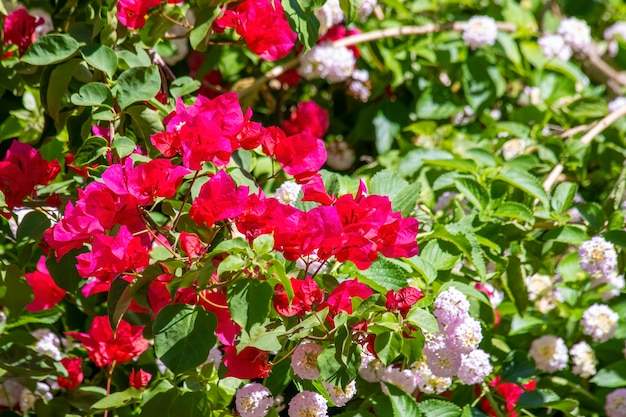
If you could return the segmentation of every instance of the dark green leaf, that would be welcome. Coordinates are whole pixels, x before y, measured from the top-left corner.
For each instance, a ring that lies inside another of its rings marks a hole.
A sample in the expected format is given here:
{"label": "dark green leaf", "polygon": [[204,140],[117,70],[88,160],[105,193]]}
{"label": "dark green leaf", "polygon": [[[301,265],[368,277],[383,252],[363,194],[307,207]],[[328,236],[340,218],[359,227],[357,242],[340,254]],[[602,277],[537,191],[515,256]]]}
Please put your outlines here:
{"label": "dark green leaf", "polygon": [[22,61],[32,65],[44,66],[60,62],[72,56],[79,48],[79,43],[68,34],[48,34],[36,40],[28,49],[21,59]]}
{"label": "dark green leaf", "polygon": [[559,242],[575,245],[579,245],[585,241],[589,240],[587,233],[579,227],[566,225],[567,226],[560,226],[556,228],[551,230],[544,235],[544,240],[553,240]]}
{"label": "dark green leaf", "polygon": [[546,208],[550,207],[549,199],[547,194],[536,177],[529,173],[520,169],[516,168],[505,167],[495,178],[505,182],[526,192],[539,200]]}
{"label": "dark green leaf", "polygon": [[576,207],[585,221],[590,225],[592,229],[598,230],[602,229],[606,220],[604,213],[599,203],[592,202],[588,203],[577,204]]}
{"label": "dark green leaf", "polygon": [[130,292],[130,282],[118,277],[111,284],[107,299],[107,310],[109,319],[113,330],[115,331],[123,315],[128,308],[132,300]]}
{"label": "dark green leaf", "polygon": [[458,178],[454,181],[458,190],[476,207],[480,210],[484,210],[489,202],[489,197],[487,192],[477,181],[467,178]]}
{"label": "dark green leaf", "polygon": [[76,256],[80,253],[75,249],[70,251],[59,260],[52,256],[47,259],[46,264],[48,271],[57,285],[63,289],[71,293],[76,293],[81,283],[84,279],[79,275],[76,268],[77,263]]}
{"label": "dark green leaf", "polygon": [[0,305],[7,307],[9,310],[11,318],[18,318],[25,306],[30,303],[33,298],[33,293],[31,288],[23,277],[22,271],[20,271],[15,265],[9,265],[2,271],[0,271],[0,289],[4,286],[6,290],[4,293],[0,292]]}
{"label": "dark green leaf", "polygon": [[398,357],[402,348],[402,338],[401,334],[394,332],[384,332],[376,336],[374,347],[378,357],[385,365],[390,365],[394,359]]}
{"label": "dark green leaf", "polygon": [[419,407],[424,417],[459,417],[462,411],[460,407],[453,403],[446,401],[435,399],[428,399],[430,400],[423,401],[419,403]]}
{"label": "dark green leaf", "polygon": [[47,84],[42,86],[41,92],[42,98],[42,103],[45,107],[52,118],[58,123],[59,121],[59,115],[64,98],[68,91],[68,87],[73,75],[74,71],[81,62],[79,59],[72,59],[59,65],[52,70],[50,74],[50,78]]}
{"label": "dark green leaf", "polygon": [[523,315],[528,305],[528,296],[520,261],[516,256],[511,256],[508,258],[507,271],[506,275],[503,275],[503,286],[508,295],[515,303],[517,310],[520,315]]}
{"label": "dark green leaf", "polygon": [[46,230],[50,228],[50,220],[47,215],[39,211],[31,211],[23,218],[18,227],[16,237],[18,242],[29,239],[35,241],[40,241],[46,231]]}
{"label": "dark green leaf", "polygon": [[170,416],[201,417],[205,417],[213,415],[212,408],[207,396],[207,391],[201,391],[185,392],[180,396],[175,398],[170,405],[169,412]]}
{"label": "dark green leaf", "polygon": [[385,383],[386,386],[389,392],[389,397],[393,411],[393,417],[420,417],[422,414],[420,408],[414,398],[393,384]]}
{"label": "dark green leaf", "polygon": [[216,341],[215,332],[217,321],[216,317],[202,308],[181,304],[167,305],[160,311],[155,320],[153,326],[156,356],[170,369],[176,373],[184,372],[201,364],[207,359],[210,349],[214,346]]}
{"label": "dark green leaf", "polygon": [[79,92],[71,95],[71,101],[74,105],[81,106],[104,106],[108,108],[113,108],[113,97],[111,91],[106,84],[98,82],[92,82],[81,86]]}
{"label": "dark green leaf", "polygon": [[93,67],[106,73],[111,79],[117,70],[118,58],[115,52],[109,47],[102,45],[88,45],[80,49],[83,57],[87,63]]}
{"label": "dark green leaf", "polygon": [[125,113],[131,116],[133,131],[139,138],[149,141],[151,135],[157,132],[164,130],[161,115],[156,111],[151,109],[145,105],[141,104],[131,106],[125,110]]}
{"label": "dark green leaf", "polygon": [[611,364],[599,370],[599,372],[589,381],[601,387],[611,388],[626,387],[626,360],[622,360]]}
{"label": "dark green leaf", "polygon": [[247,330],[250,330],[254,324],[260,324],[264,323],[268,316],[270,311],[271,301],[273,294],[273,288],[267,281],[263,281],[252,279],[243,279],[235,282],[228,288],[228,305],[233,320]]}
{"label": "dark green leaf", "polygon": [[85,141],[78,151],[74,163],[76,166],[81,167],[89,164],[93,162],[106,153],[108,148],[108,144],[107,140],[101,137],[93,136]]}
{"label": "dark green leaf", "polygon": [[113,91],[119,106],[122,110],[137,102],[150,100],[159,92],[161,85],[161,78],[159,74],[158,67],[153,66],[147,67],[139,67],[131,68],[123,72],[116,81]]}

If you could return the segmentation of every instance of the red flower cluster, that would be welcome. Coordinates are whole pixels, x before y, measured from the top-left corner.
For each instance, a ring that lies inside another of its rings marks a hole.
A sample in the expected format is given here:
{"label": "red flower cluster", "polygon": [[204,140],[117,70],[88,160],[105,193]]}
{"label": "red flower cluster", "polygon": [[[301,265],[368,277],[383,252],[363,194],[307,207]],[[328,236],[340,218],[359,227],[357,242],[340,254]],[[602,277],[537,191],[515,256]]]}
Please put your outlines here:
{"label": "red flower cluster", "polygon": [[[516,417],[517,413],[512,410],[514,410],[521,395],[526,391],[532,391],[537,387],[534,379],[520,386],[510,382],[500,382],[501,378],[502,377],[498,376],[489,384],[493,387],[496,387],[497,392],[502,396],[505,404],[505,409],[507,412],[506,417]],[[481,405],[484,412],[493,417],[498,415],[487,398],[482,398]]]}
{"label": "red flower cluster", "polygon": [[129,380],[130,386],[136,389],[140,390],[146,388],[149,382],[153,375],[141,369],[137,372],[133,369],[130,374]]}
{"label": "red flower cluster", "polygon": [[27,282],[33,290],[34,298],[32,302],[26,306],[26,310],[33,312],[39,311],[52,308],[61,301],[66,294],[66,291],[57,286],[47,269],[44,255],[42,256],[37,263],[37,269],[36,271],[24,274]]}
{"label": "red flower cluster", "polygon": [[264,0],[245,0],[236,6],[234,10],[225,10],[223,16],[217,19],[214,25],[215,30],[220,31],[227,27],[234,28],[239,35],[243,37],[250,50],[258,55],[263,59],[269,61],[275,61],[285,57],[295,45],[297,34],[291,30],[280,1]]}
{"label": "red flower cluster", "polygon": [[18,48],[20,57],[25,53],[28,48],[36,39],[35,29],[44,23],[44,19],[40,17],[35,17],[31,15],[22,7],[12,12],[5,18],[3,28],[3,39],[5,45],[16,45]]}
{"label": "red flower cluster", "polygon": [[16,141],[14,141],[9,148],[4,159],[0,163],[0,191],[4,193],[6,203],[9,210],[8,212],[0,211],[0,215],[8,219],[11,215],[10,210],[17,206],[21,205],[22,201],[28,196],[33,194],[37,185],[45,185],[51,182],[57,175],[60,171],[60,166],[59,162],[55,160],[51,162],[47,161],[42,158],[41,153],[29,145]]}
{"label": "red flower cluster", "polygon": [[134,30],[142,28],[146,22],[145,16],[150,8],[158,6],[160,4],[160,0],[119,0],[117,4],[118,12],[117,17],[120,23],[129,29]]}
{"label": "red flower cluster", "polygon": [[405,287],[397,291],[389,290],[386,295],[386,306],[389,311],[399,311],[404,318],[412,306],[424,297],[421,290],[414,287]]}
{"label": "red flower cluster", "polygon": [[148,349],[148,342],[143,338],[142,333],[144,326],[132,326],[128,322],[121,320],[114,334],[108,316],[96,316],[93,321],[88,333],[76,332],[66,332],[65,334],[74,338],[81,342],[88,353],[89,358],[99,367],[103,367],[111,365],[114,361],[121,364],[138,356]]}
{"label": "red flower cluster", "polygon": [[275,288],[274,305],[275,310],[283,316],[288,317],[296,315],[301,316],[310,311],[313,307],[322,303],[325,297],[324,293],[312,278],[307,276],[303,281],[295,278],[290,279],[294,294],[290,304],[288,296],[282,284],[278,284]]}
{"label": "red flower cluster", "polygon": [[306,131],[307,131],[317,138],[323,138],[329,126],[329,116],[328,111],[311,100],[309,101],[299,103],[295,111],[292,112],[290,119],[283,122],[283,129],[287,134],[292,135]]}
{"label": "red flower cluster", "polygon": [[71,390],[73,390],[77,388],[83,380],[84,377],[82,369],[82,358],[62,358],[61,362],[67,372],[68,376],[67,378],[60,376],[57,379],[59,386]]}

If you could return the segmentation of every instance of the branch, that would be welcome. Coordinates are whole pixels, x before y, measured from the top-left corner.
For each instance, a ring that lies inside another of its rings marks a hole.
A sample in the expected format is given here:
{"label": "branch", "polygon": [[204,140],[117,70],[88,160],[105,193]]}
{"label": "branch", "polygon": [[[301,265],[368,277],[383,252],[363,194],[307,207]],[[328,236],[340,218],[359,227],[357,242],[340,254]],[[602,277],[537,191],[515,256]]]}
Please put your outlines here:
{"label": "branch", "polygon": [[245,96],[254,91],[264,84],[270,80],[278,77],[289,70],[294,68],[298,66],[299,62],[299,58],[295,58],[282,65],[273,68],[262,76],[255,80],[253,84],[247,88],[240,92],[240,97]]}
{"label": "branch", "polygon": [[618,83],[622,86],[626,86],[626,73],[618,71],[608,64],[602,59],[598,53],[595,45],[589,46],[588,57],[589,61],[595,68],[601,72],[606,76],[608,80],[612,80]]}
{"label": "branch", "polygon": [[[618,120],[620,118],[626,115],[626,105],[625,105],[610,113],[591,128],[580,140],[582,144],[589,145],[595,137]],[[554,184],[562,173],[564,168],[564,164],[557,164],[552,170],[544,182],[543,187],[546,192],[549,192]]]}

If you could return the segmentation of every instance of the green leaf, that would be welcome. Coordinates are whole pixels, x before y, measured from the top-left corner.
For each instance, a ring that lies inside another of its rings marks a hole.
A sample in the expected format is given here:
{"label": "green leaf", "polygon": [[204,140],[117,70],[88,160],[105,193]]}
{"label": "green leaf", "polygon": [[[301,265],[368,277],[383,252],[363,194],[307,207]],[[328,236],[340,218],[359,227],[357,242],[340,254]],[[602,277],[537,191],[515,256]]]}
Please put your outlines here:
{"label": "green leaf", "polygon": [[603,235],[603,236],[607,241],[612,243],[623,248],[626,248],[626,231],[620,230],[611,230]]}
{"label": "green leaf", "polygon": [[202,308],[181,304],[172,304],[164,307],[157,316],[153,324],[155,351],[156,356],[171,370],[176,373],[180,373],[201,365],[207,358],[210,350],[216,343],[215,330],[217,326],[217,320],[215,316]]}
{"label": "green leaf", "polygon": [[16,238],[18,242],[26,240],[40,241],[47,229],[50,229],[50,220],[47,215],[39,211],[31,211],[22,219],[17,230]]}
{"label": "green leaf", "polygon": [[48,34],[37,39],[27,50],[20,60],[31,65],[41,66],[48,65],[60,62],[74,55],[78,51],[80,44],[68,34]]}
{"label": "green leaf", "polygon": [[357,271],[356,273],[360,280],[379,292],[385,293],[389,290],[399,290],[407,285],[408,279],[406,271],[399,266],[384,258],[378,258],[369,268],[363,271]]}
{"label": "green leaf", "polygon": [[[13,265],[7,265],[0,273],[0,290],[4,289],[6,291],[0,291],[0,305],[7,307],[9,310],[11,318],[18,318],[24,307],[32,301],[33,297],[33,290],[23,277],[22,271]],[[0,358],[0,363],[3,361]]]}
{"label": "green leaf", "polygon": [[118,66],[118,58],[115,52],[109,47],[102,45],[89,45],[81,48],[81,53],[86,62],[93,67],[106,73],[109,78],[113,78]]}
{"label": "green leaf", "polygon": [[409,184],[398,192],[391,200],[392,206],[393,211],[399,211],[402,213],[403,217],[407,217],[413,212],[420,197],[421,188],[421,184],[418,182]]}
{"label": "green leaf", "polygon": [[263,324],[269,315],[273,290],[272,286],[266,281],[262,281],[254,279],[243,279],[235,282],[228,288],[228,304],[232,319],[246,330],[250,330],[254,324]]}
{"label": "green leaf", "polygon": [[509,184],[526,192],[539,200],[546,208],[550,207],[550,204],[548,196],[546,192],[542,187],[540,182],[532,174],[517,168],[505,167],[496,177],[496,179],[501,180]]}
{"label": "green leaf", "polygon": [[521,263],[518,257],[514,256],[508,257],[507,271],[506,275],[503,275],[503,283],[504,289],[509,297],[514,300],[517,310],[520,315],[523,315],[528,305],[528,295],[521,266]]}
{"label": "green leaf", "polygon": [[265,351],[279,351],[282,347],[282,346],[278,338],[284,336],[285,332],[285,328],[281,325],[269,331],[265,326],[256,324],[252,326],[249,332],[245,331],[241,331],[240,342],[236,347],[239,352],[245,348],[250,346]]}
{"label": "green leaf", "polygon": [[569,182],[561,183],[555,188],[551,204],[553,209],[558,213],[562,213],[568,210],[571,206],[573,202],[575,196],[578,189],[578,184]]}
{"label": "green leaf", "polygon": [[391,200],[403,189],[410,183],[400,177],[397,172],[386,169],[376,173],[371,179],[368,187],[371,194],[386,196]]}
{"label": "green leaf", "polygon": [[74,249],[65,254],[60,260],[55,258],[54,256],[50,256],[46,261],[46,265],[49,272],[56,284],[61,288],[73,294],[78,290],[80,283],[84,280],[78,273],[76,267],[77,263],[76,256],[80,253],[78,250]]}
{"label": "green leaf", "polygon": [[599,372],[589,381],[601,387],[614,388],[622,387],[626,386],[626,360],[622,360],[611,364],[599,370]]}
{"label": "green leaf", "polygon": [[257,256],[267,254],[273,249],[274,245],[274,239],[272,235],[263,234],[259,236],[254,239],[252,247],[254,252]]}
{"label": "green leaf", "polygon": [[413,397],[408,394],[401,389],[394,385],[389,383],[385,383],[390,395],[389,395],[394,417],[420,417],[422,413],[418,404]]}
{"label": "green leaf", "polygon": [[112,143],[112,148],[121,159],[133,153],[136,149],[136,143],[128,137],[116,134]]}
{"label": "green leaf", "polygon": [[428,242],[425,247],[422,247],[419,256],[426,264],[431,266],[437,270],[451,270],[456,264],[461,257],[461,253],[457,247],[454,244],[442,239],[433,239]]}
{"label": "green leaf", "polygon": [[221,10],[220,8],[207,6],[209,7],[202,7],[196,17],[194,27],[189,34],[189,40],[193,49],[202,52],[206,51],[212,30],[212,24],[219,14]]}
{"label": "green leaf", "polygon": [[123,72],[116,81],[113,91],[119,106],[122,110],[137,102],[150,100],[158,93],[161,87],[161,78],[157,67],[153,65],[148,67],[139,67],[131,68]]}
{"label": "green leaf", "polygon": [[98,82],[92,82],[81,86],[79,92],[71,95],[71,101],[74,105],[81,106],[104,106],[108,108],[113,108],[113,97],[111,91],[105,84]]}
{"label": "green leaf", "polygon": [[406,317],[406,320],[414,325],[418,326],[420,328],[432,333],[439,331],[439,327],[438,323],[436,319],[431,313],[424,309],[413,306],[408,313]]}
{"label": "green leaf", "polygon": [[75,70],[81,61],[78,59],[73,59],[56,66],[50,73],[50,77],[47,84],[42,84],[41,94],[42,96],[42,103],[52,118],[58,123],[59,119],[59,115],[63,101],[63,99],[68,91],[68,87]]}
{"label": "green leaf", "polygon": [[460,407],[453,403],[446,401],[435,399],[430,399],[419,403],[419,408],[422,413],[424,417],[459,417],[462,411]]}
{"label": "green leaf", "polygon": [[131,303],[132,299],[130,292],[130,282],[118,277],[111,284],[107,299],[107,312],[113,331],[115,331],[122,317]]}
{"label": "green leaf", "polygon": [[390,365],[394,359],[396,359],[400,354],[402,347],[402,342],[403,342],[401,334],[394,332],[384,332],[377,335],[374,344],[375,350],[379,359],[386,365]]}
{"label": "green leaf", "polygon": [[544,240],[552,240],[573,245],[579,245],[585,241],[590,240],[586,232],[580,228],[575,226],[566,225],[557,227],[551,230],[544,235]]}
{"label": "green leaf", "polygon": [[527,391],[522,394],[519,399],[517,406],[521,408],[532,408],[545,407],[545,404],[558,401],[560,399],[558,395],[552,391],[547,389],[538,389],[531,391]]}
{"label": "green leaf", "polygon": [[374,117],[373,121],[376,149],[379,154],[383,154],[387,152],[392,148],[395,137],[400,133],[402,129],[401,124],[388,118],[385,114],[383,110],[379,110],[377,115]]}
{"label": "green leaf", "polygon": [[316,44],[319,37],[319,29],[320,25],[318,20],[314,15],[313,10],[317,3],[312,1],[304,0],[281,0],[284,11],[289,21],[291,29],[296,32],[301,43],[305,46],[306,50],[310,49]]}
{"label": "green leaf", "polygon": [[452,94],[449,89],[437,86],[433,87],[430,87],[421,92],[416,104],[415,110],[418,118],[429,120],[439,120],[448,118],[456,114],[462,110],[462,106],[455,103],[453,100]]}
{"label": "green leaf", "polygon": [[99,400],[90,406],[95,410],[101,410],[119,408],[135,402],[141,397],[141,393],[136,389],[132,387],[125,389],[127,390],[112,393]]}
{"label": "green leaf", "polygon": [[137,105],[133,105],[127,108],[124,112],[131,116],[133,132],[140,138],[149,141],[151,135],[164,129],[161,117],[157,111],[151,109],[145,105],[141,104]]}
{"label": "green leaf", "polygon": [[76,157],[74,164],[79,167],[87,165],[98,159],[98,158],[106,153],[108,148],[108,144],[107,140],[101,137],[93,136],[85,141],[77,152]]}
{"label": "green leaf", "polygon": [[462,67],[462,76],[463,90],[467,101],[470,106],[477,114],[485,108],[495,103],[496,99],[504,93],[502,84],[505,83],[494,64],[491,64],[486,58],[476,55],[472,55]]}
{"label": "green leaf", "polygon": [[214,415],[211,405],[208,399],[208,392],[204,390],[200,391],[185,392],[180,396],[175,398],[170,405],[169,412],[169,416],[204,417]]}
{"label": "green leaf", "polygon": [[587,203],[577,204],[576,207],[580,213],[583,218],[593,229],[598,230],[602,229],[606,220],[602,207],[599,203],[593,202]]}
{"label": "green leaf", "polygon": [[195,80],[188,76],[183,76],[178,78],[172,82],[169,88],[170,94],[173,98],[178,98],[194,92],[199,89],[201,85],[200,81]]}
{"label": "green leaf", "polygon": [[484,210],[489,202],[489,197],[487,192],[477,181],[467,178],[458,178],[454,180],[454,182],[457,188],[465,197],[469,201],[476,207],[480,210]]}
{"label": "green leaf", "polygon": [[533,213],[530,208],[529,208],[523,204],[514,202],[504,202],[497,205],[492,214],[493,216],[509,218],[526,222],[534,225],[535,219]]}
{"label": "green leaf", "polygon": [[357,0],[339,0],[340,6],[345,16],[346,22],[344,23],[348,24],[355,21],[358,15],[358,10],[361,2]]}

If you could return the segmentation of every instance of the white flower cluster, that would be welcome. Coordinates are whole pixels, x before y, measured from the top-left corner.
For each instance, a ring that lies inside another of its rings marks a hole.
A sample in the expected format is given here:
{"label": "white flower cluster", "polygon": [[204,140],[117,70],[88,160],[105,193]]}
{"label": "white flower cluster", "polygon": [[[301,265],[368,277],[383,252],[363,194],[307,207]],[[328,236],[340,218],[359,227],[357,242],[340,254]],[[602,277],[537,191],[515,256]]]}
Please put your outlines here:
{"label": "white flower cluster", "polygon": [[609,113],[611,113],[622,107],[626,106],[626,97],[617,97],[608,103],[608,109]]}
{"label": "white flower cluster", "polygon": [[596,373],[596,357],[594,351],[588,343],[582,341],[572,346],[569,352],[573,363],[572,372],[577,375],[583,378],[588,378],[592,376]]}
{"label": "white flower cluster", "polygon": [[291,359],[291,365],[295,375],[296,375],[303,379],[312,380],[319,378],[320,374],[317,364],[317,358],[323,350],[323,347],[314,343],[302,343],[295,349]]}
{"label": "white flower cluster", "polygon": [[535,306],[540,312],[544,314],[551,310],[556,306],[555,301],[562,301],[563,299],[561,294],[555,285],[559,280],[558,276],[551,277],[543,274],[533,274],[533,275],[525,277],[525,282],[528,294],[529,300],[534,302]]}
{"label": "white flower cluster", "polygon": [[285,181],[274,193],[275,198],[282,204],[294,206],[294,204],[297,202],[302,186],[293,181]]}
{"label": "white flower cluster", "polygon": [[616,272],[617,268],[617,254],[613,245],[600,236],[596,236],[590,240],[582,243],[579,248],[578,252],[579,256],[579,261],[581,268],[591,276],[602,276],[607,277]]}
{"label": "white flower cluster", "polygon": [[307,391],[302,391],[294,396],[289,403],[288,416],[291,417],[327,417],[327,412],[328,408],[326,400],[323,396],[315,392]]}
{"label": "white flower cluster", "polygon": [[452,379],[441,377],[434,375],[424,360],[422,360],[414,363],[411,367],[417,378],[418,386],[420,392],[431,395],[437,395],[446,391],[452,385]]}
{"label": "white flower cluster", "polygon": [[592,337],[593,342],[605,342],[612,338],[617,328],[617,324],[619,317],[613,310],[606,305],[600,304],[592,304],[583,314],[581,324],[583,327],[583,333]]}
{"label": "white flower cluster", "polygon": [[417,377],[415,373],[408,369],[403,370],[389,365],[385,370],[381,378],[381,387],[384,394],[389,395],[389,391],[385,384],[388,383],[393,385],[399,388],[411,396],[417,387]]}
{"label": "white flower cluster", "polygon": [[35,330],[30,334],[39,340],[36,342],[34,350],[39,353],[49,356],[57,361],[59,361],[63,358],[60,349],[61,341],[57,335],[49,329],[45,328]]}
{"label": "white flower cluster", "polygon": [[371,383],[380,382],[385,371],[385,367],[382,362],[367,351],[362,351],[362,361],[361,366],[359,371],[359,375],[366,381]]}
{"label": "white flower cluster", "polygon": [[326,389],[332,401],[336,406],[341,407],[345,405],[353,398],[357,391],[356,388],[356,382],[352,381],[347,385],[345,389],[342,388],[329,383],[323,380],[323,385]]}
{"label": "white flower cluster", "polygon": [[462,37],[465,44],[474,50],[481,48],[487,45],[494,45],[497,37],[498,31],[495,20],[486,16],[474,16],[467,21],[464,31],[463,30]]}
{"label": "white flower cluster", "polygon": [[314,11],[314,13],[318,20],[320,24],[319,32],[320,36],[324,34],[332,27],[343,22],[345,18],[345,16],[340,6],[339,0],[327,0],[325,4],[320,8]]}
{"label": "white flower cluster", "polygon": [[545,335],[532,342],[529,354],[534,360],[537,368],[542,371],[552,373],[564,369],[568,361],[568,349],[563,339],[552,335]]}
{"label": "white flower cluster", "polygon": [[297,70],[300,75],[306,79],[322,78],[332,83],[342,82],[348,79],[353,73],[356,60],[352,51],[345,46],[335,47],[328,43],[325,43],[317,45],[300,57],[300,65]]}
{"label": "white flower cluster", "polygon": [[270,391],[260,383],[249,383],[237,391],[235,403],[237,411],[241,417],[262,417],[266,416],[274,401]]}
{"label": "white flower cluster", "polygon": [[614,57],[617,55],[619,46],[618,43],[618,38],[620,38],[624,41],[626,41],[626,22],[617,22],[611,26],[606,29],[604,33],[604,38],[608,43],[608,52],[610,56]]}
{"label": "white flower cluster", "polygon": [[557,33],[562,36],[565,42],[574,52],[585,53],[592,42],[591,32],[589,27],[585,21],[575,18],[569,18],[561,21]]}
{"label": "white flower cluster", "polygon": [[567,44],[565,40],[561,35],[555,34],[548,34],[543,36],[538,39],[538,43],[544,55],[549,58],[554,58],[558,59],[562,61],[568,61],[571,57],[573,53],[571,47]]}
{"label": "white flower cluster", "polygon": [[363,102],[367,102],[371,94],[371,91],[369,85],[369,72],[365,70],[358,69],[354,71],[350,80],[348,83],[348,90],[351,95],[357,99]]}
{"label": "white flower cluster", "polygon": [[605,409],[606,415],[609,417],[626,417],[626,388],[620,388],[615,390],[608,394],[606,398]]}

